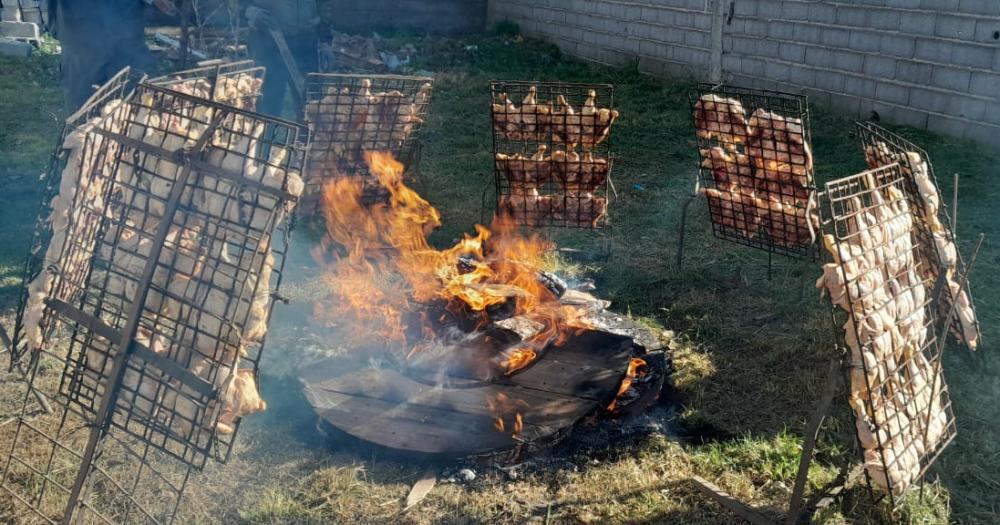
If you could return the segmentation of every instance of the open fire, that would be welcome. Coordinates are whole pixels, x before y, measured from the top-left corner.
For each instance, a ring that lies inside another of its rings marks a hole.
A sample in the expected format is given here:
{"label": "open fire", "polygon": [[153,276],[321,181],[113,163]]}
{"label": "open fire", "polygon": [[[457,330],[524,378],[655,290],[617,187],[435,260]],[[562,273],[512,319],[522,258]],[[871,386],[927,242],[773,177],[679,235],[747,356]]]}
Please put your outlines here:
{"label": "open fire", "polygon": [[515,320],[519,339],[501,347],[491,362],[495,373],[509,375],[525,368],[549,346],[560,346],[573,331],[590,327],[578,307],[561,304],[555,292],[539,279],[540,268],[551,245],[537,236],[521,236],[510,222],[500,218],[489,228],[477,224],[475,235],[467,235],[452,247],[440,250],[431,246],[426,236],[441,223],[438,211],[402,181],[404,167],[387,153],[369,152],[366,158],[380,185],[388,191],[388,201],[367,205],[362,202],[362,183],[348,178],[337,179],[323,187],[322,206],[326,235],[314,253],[324,267],[329,299],[315,306],[318,319],[333,323],[346,319],[347,337],[357,343],[368,343],[374,338],[405,359],[414,359],[444,338],[454,338],[452,319],[471,326],[467,333],[479,331],[501,318]]}
{"label": "open fire", "polygon": [[646,350],[629,336],[612,333],[606,319],[622,317],[606,312],[607,304],[542,269],[553,245],[539,236],[522,234],[508,218],[500,217],[488,228],[480,225],[449,248],[439,249],[430,244],[427,236],[442,223],[439,212],[403,182],[404,167],[388,153],[366,151],[365,158],[385,198],[371,204],[363,181],[346,177],[334,179],[324,186],[320,202],[325,230],[313,253],[323,272],[324,296],[313,308],[317,321],[330,327],[353,352],[319,363],[302,373],[306,396],[328,426],[363,440],[397,450],[457,456],[492,452],[555,437],[593,411],[607,410],[620,415],[623,403],[631,408],[651,402],[662,383],[662,374],[647,374]]}

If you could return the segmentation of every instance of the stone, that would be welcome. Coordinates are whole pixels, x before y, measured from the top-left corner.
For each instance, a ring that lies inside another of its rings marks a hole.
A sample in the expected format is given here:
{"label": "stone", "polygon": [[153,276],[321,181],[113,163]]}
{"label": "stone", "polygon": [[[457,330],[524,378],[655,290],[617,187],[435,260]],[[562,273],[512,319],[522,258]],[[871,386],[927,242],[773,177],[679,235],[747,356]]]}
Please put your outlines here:
{"label": "stone", "polygon": [[29,43],[7,38],[0,38],[0,55],[18,57],[29,57],[35,48]]}

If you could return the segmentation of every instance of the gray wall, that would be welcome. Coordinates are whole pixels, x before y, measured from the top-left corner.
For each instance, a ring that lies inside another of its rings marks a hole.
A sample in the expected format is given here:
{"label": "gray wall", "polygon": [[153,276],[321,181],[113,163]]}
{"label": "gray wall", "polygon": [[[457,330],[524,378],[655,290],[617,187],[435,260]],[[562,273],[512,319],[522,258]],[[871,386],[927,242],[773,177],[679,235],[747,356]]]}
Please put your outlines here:
{"label": "gray wall", "polygon": [[[1000,146],[1000,40],[993,37],[1000,29],[1000,0],[721,0],[720,16],[713,17],[714,0],[490,0],[490,22],[506,19],[519,23],[524,34],[546,38],[558,44],[567,54],[616,66],[637,61],[641,70],[657,75],[687,75],[706,80],[710,75],[713,42],[720,44],[723,79],[734,84],[805,92],[815,102],[864,117],[875,109],[884,119]],[[713,21],[721,28],[721,38],[712,39]],[[730,2],[734,13],[729,20]]]}
{"label": "gray wall", "polygon": [[325,21],[329,22],[333,28],[341,31],[366,33],[374,29],[378,30],[390,28],[397,29],[403,28],[432,33],[457,33],[481,31],[485,25],[487,0],[318,0]]}

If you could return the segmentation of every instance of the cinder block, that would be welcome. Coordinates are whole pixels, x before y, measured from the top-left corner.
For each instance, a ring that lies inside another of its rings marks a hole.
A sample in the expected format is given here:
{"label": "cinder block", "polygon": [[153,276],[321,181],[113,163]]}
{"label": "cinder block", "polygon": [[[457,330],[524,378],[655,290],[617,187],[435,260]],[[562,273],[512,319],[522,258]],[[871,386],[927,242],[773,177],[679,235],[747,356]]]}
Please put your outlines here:
{"label": "cinder block", "polygon": [[845,113],[849,115],[858,115],[860,111],[860,99],[854,96],[840,93],[831,93],[829,102],[829,106],[834,110]]}
{"label": "cinder block", "polygon": [[815,47],[807,47],[805,54],[805,63],[819,67],[831,68],[835,67],[836,56],[835,52],[827,48]]}
{"label": "cinder block", "polygon": [[708,15],[700,13],[698,13],[693,16],[694,22],[694,27],[700,29],[707,30],[711,29],[712,23],[712,17]]}
{"label": "cinder block", "polygon": [[731,53],[724,53],[722,58],[722,62],[723,72],[729,72],[740,71],[741,66],[742,62],[742,57]]}
{"label": "cinder block", "polygon": [[889,79],[894,78],[896,72],[897,62],[895,59],[876,55],[866,55],[864,59],[863,70],[864,74],[877,79]]}
{"label": "cinder block", "polygon": [[27,57],[31,55],[34,49],[32,45],[28,43],[6,38],[0,38],[0,55],[18,57]]}
{"label": "cinder block", "polygon": [[942,37],[964,40],[972,40],[975,34],[976,22],[976,18],[945,15],[942,14],[937,16],[936,21],[935,34]]}
{"label": "cinder block", "polygon": [[948,135],[962,137],[965,127],[969,124],[964,121],[942,115],[935,115],[933,114],[928,116],[927,130]]}
{"label": "cinder block", "polygon": [[824,106],[829,106],[830,94],[829,92],[822,89],[802,88],[802,94],[806,96],[808,100],[811,104],[818,104]]}
{"label": "cinder block", "polygon": [[805,58],[805,46],[784,42],[780,44],[779,51],[779,57],[783,60],[792,62],[801,63]]}
{"label": "cinder block", "polygon": [[923,12],[897,12],[898,20],[898,29],[903,32],[918,35],[930,35],[934,34],[935,26],[935,15]]}
{"label": "cinder block", "polygon": [[816,70],[816,84],[819,88],[828,90],[832,92],[843,92],[844,88],[845,75],[839,72],[823,70]]}
{"label": "cinder block", "polygon": [[951,63],[959,65],[984,69],[990,69],[996,50],[996,46],[986,46],[974,44],[966,44],[952,43]]}
{"label": "cinder block", "polygon": [[995,34],[1000,31],[1000,19],[988,19],[984,18],[976,21],[976,28],[973,40],[981,43],[1000,44],[1000,39],[995,38]]}
{"label": "cinder block", "polygon": [[991,97],[1000,99],[1000,73],[971,72],[970,94]]}
{"label": "cinder block", "polygon": [[871,98],[875,96],[876,86],[876,81],[860,76],[849,76],[851,75],[845,77],[844,87],[844,91],[846,94],[855,95],[864,98]]}
{"label": "cinder block", "polygon": [[1000,125],[1000,102],[995,101],[987,104],[987,110],[983,120],[986,122],[998,125]]}
{"label": "cinder block", "polygon": [[744,30],[744,34],[760,37],[764,37],[768,35],[768,23],[762,20],[749,19],[745,21]]}
{"label": "cinder block", "polygon": [[764,76],[764,68],[765,62],[763,61],[747,57],[743,57],[740,72],[750,75],[759,77]]}
{"label": "cinder block", "polygon": [[828,28],[819,29],[820,33],[820,42],[824,45],[835,47],[848,47],[850,41],[851,33],[847,30]]}
{"label": "cinder block", "polygon": [[1000,3],[995,0],[960,0],[960,9],[963,13],[985,15],[1000,16]]}
{"label": "cinder block", "polygon": [[770,80],[777,82],[787,82],[789,79],[789,73],[790,69],[788,65],[776,62],[770,61],[765,63],[764,74]]}
{"label": "cinder block", "polygon": [[5,21],[0,21],[0,37],[5,37],[17,40],[30,41],[36,42],[40,40],[40,33],[38,24],[27,22]]}
{"label": "cinder block", "polygon": [[947,111],[949,102],[948,101],[948,94],[919,87],[913,87],[910,91],[908,105],[912,107],[934,112],[943,113]]}
{"label": "cinder block", "polygon": [[710,34],[705,32],[697,31],[687,31],[685,34],[685,43],[702,49],[707,49],[711,47],[710,42]]}
{"label": "cinder block", "polygon": [[734,2],[734,14],[738,16],[752,16],[757,15],[758,2]]}
{"label": "cinder block", "polygon": [[930,81],[933,67],[931,65],[912,61],[899,61],[896,66],[895,79],[920,85],[927,85]]}
{"label": "cinder block", "polygon": [[752,39],[749,48],[750,52],[761,57],[776,58],[780,56],[779,53],[780,43],[774,40],[762,39]]}
{"label": "cinder block", "polygon": [[960,0],[921,0],[920,5],[922,9],[939,10],[943,10],[947,12],[954,12],[958,11]]}
{"label": "cinder block", "polygon": [[921,110],[917,110],[896,105],[883,103],[879,101],[874,101],[871,106],[871,110],[877,111],[883,120],[894,124],[907,125],[922,129],[926,129],[927,117],[927,113]]}
{"label": "cinder block", "polygon": [[881,40],[881,52],[887,55],[904,58],[910,58],[914,55],[915,41],[912,37],[889,34],[883,34]]}
{"label": "cinder block", "polygon": [[914,53],[914,57],[923,60],[945,64],[951,63],[952,55],[953,43],[932,39],[927,39],[921,38],[916,40]]}
{"label": "cinder block", "polygon": [[794,24],[793,40],[799,43],[813,44],[817,44],[821,43],[821,37],[822,31],[814,25],[806,23],[798,22]]}
{"label": "cinder block", "polygon": [[970,123],[965,126],[962,137],[978,142],[978,143],[985,144],[992,146],[1000,146],[1000,126],[995,126],[980,124]]}
{"label": "cinder block", "polygon": [[868,25],[872,28],[895,31],[900,29],[901,17],[898,11],[883,9],[875,9],[870,11],[869,20]]}
{"label": "cinder block", "polygon": [[768,36],[771,38],[783,40],[789,40],[794,38],[794,34],[795,24],[789,22],[777,21],[778,20],[769,22],[768,27]]}
{"label": "cinder block", "polygon": [[816,75],[816,70],[808,67],[799,66],[797,67],[791,67],[789,73],[789,82],[799,86],[817,86]]}
{"label": "cinder block", "polygon": [[969,71],[945,66],[934,66],[931,77],[931,85],[942,88],[966,93],[969,91],[971,74]]}
{"label": "cinder block", "polygon": [[960,117],[970,120],[977,121],[982,120],[985,116],[987,105],[986,101],[965,96],[955,96],[950,98],[950,106],[948,112],[949,115]]}
{"label": "cinder block", "polygon": [[836,17],[836,23],[844,26],[863,27],[868,27],[868,18],[869,10],[864,8],[844,5],[838,6]]}
{"label": "cinder block", "polygon": [[890,7],[908,9],[915,9],[920,8],[921,0],[885,0],[885,6]]}
{"label": "cinder block", "polygon": [[803,2],[795,1],[786,1],[782,3],[781,10],[782,18],[799,21],[811,21],[810,12],[812,6]]}
{"label": "cinder block", "polygon": [[910,88],[894,84],[883,82],[879,82],[876,89],[875,98],[880,101],[905,105],[909,102]]}
{"label": "cinder block", "polygon": [[862,30],[850,30],[849,47],[852,49],[864,52],[879,52],[881,45],[881,35],[877,32]]}
{"label": "cinder block", "polygon": [[808,6],[808,19],[813,22],[828,24],[835,24],[837,17],[837,7],[826,3],[816,2],[810,2]]}
{"label": "cinder block", "polygon": [[864,55],[855,52],[847,51],[837,51],[835,54],[835,59],[834,64],[836,69],[853,73],[861,73],[864,60]]}

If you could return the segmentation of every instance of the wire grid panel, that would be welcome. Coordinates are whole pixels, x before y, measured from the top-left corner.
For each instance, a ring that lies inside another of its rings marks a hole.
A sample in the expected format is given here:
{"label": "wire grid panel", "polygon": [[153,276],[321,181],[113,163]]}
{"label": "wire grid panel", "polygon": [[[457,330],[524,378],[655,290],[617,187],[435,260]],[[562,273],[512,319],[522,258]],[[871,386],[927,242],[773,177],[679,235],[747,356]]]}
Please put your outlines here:
{"label": "wire grid panel", "polygon": [[913,192],[898,163],[826,183],[824,197],[826,208],[824,243],[834,262],[824,265],[824,279],[833,303],[849,313],[845,326],[845,341],[851,352],[851,404],[857,417],[857,435],[864,452],[866,470],[870,483],[885,492],[896,507],[957,433],[948,389],[941,370],[941,352],[935,332],[939,321],[932,293],[936,284],[923,267],[932,263],[933,241],[919,220],[920,197]]}
{"label": "wire grid panel", "polygon": [[[53,200],[59,191],[63,173],[69,164],[76,166],[101,160],[92,156],[84,157],[79,153],[83,135],[96,119],[106,111],[112,111],[127,96],[130,70],[125,68],[100,87],[82,107],[64,121],[62,130],[42,181],[41,201],[32,234],[31,247],[24,263],[21,280],[21,290],[18,300],[17,312],[12,340],[12,364],[19,362],[29,347],[24,336],[24,317],[28,304],[29,286],[43,270],[46,265],[54,263],[55,253],[49,255],[46,250],[53,236],[52,207],[59,202]],[[40,332],[52,327],[38,326],[39,331],[36,337],[40,337]],[[73,298],[65,297],[68,302]]]}
{"label": "wire grid panel", "polygon": [[898,162],[907,178],[908,183],[921,198],[923,214],[921,219],[930,231],[941,259],[939,263],[926,265],[930,278],[937,280],[942,267],[947,275],[947,283],[939,298],[940,316],[946,319],[954,303],[958,304],[950,329],[957,342],[973,350],[980,344],[982,337],[981,328],[975,309],[968,281],[963,289],[955,279],[965,273],[965,263],[955,244],[951,220],[937,182],[933,166],[926,152],[911,142],[873,123],[867,122],[856,122],[860,145],[870,168],[875,168]]}
{"label": "wire grid panel", "polygon": [[[93,424],[70,406],[57,406],[52,416],[21,421],[15,433],[13,447],[3,466],[2,490],[13,498],[15,505],[5,510],[4,516],[16,523],[61,523],[68,510],[72,523],[131,524],[165,524],[174,522],[180,512],[180,503],[193,466],[174,461],[148,442],[111,430],[99,443],[96,457],[89,467],[82,465],[82,454]],[[68,506],[72,486],[77,475],[86,475],[86,484],[77,505]]]}
{"label": "wire grid panel", "polygon": [[388,151],[409,168],[414,161],[417,149],[415,139],[425,118],[431,96],[433,79],[429,77],[382,75],[317,73],[308,75],[306,93],[305,117],[310,133],[310,147],[306,195],[311,198],[317,197],[325,183],[347,177],[364,183],[364,195],[366,202],[372,202],[388,196],[368,167],[364,157],[364,151]]}
{"label": "wire grid panel", "polygon": [[147,80],[148,84],[168,88],[187,94],[223,103],[241,109],[254,110],[261,95],[265,74],[265,68],[256,66],[253,60],[239,61],[206,66],[180,71]]}
{"label": "wire grid panel", "polygon": [[599,229],[608,225],[608,216],[610,177],[613,160],[610,138],[612,124],[619,115],[614,108],[614,87],[609,84],[582,84],[522,81],[491,81],[491,116],[493,127],[497,214],[511,218],[517,225]]}
{"label": "wire grid panel", "polygon": [[791,257],[813,259],[818,258],[818,249],[815,242],[819,226],[807,99],[803,96],[775,91],[723,86],[701,83],[690,94],[700,158],[698,188],[707,199],[714,236],[744,245]]}
{"label": "wire grid panel", "polygon": [[[257,409],[256,376],[261,348],[286,251],[284,221],[302,188],[299,172],[305,157],[297,126],[153,86],[143,85],[125,109],[104,120],[96,133],[88,136],[84,150],[113,158],[110,168],[85,172],[80,184],[89,191],[74,202],[71,226],[81,233],[66,238],[60,271],[54,275],[45,313],[71,333],[69,350],[61,357],[64,369],[58,392],[88,419],[94,418],[104,397],[113,396],[112,427],[198,468],[202,466],[212,449],[220,459],[228,457],[241,415]],[[135,333],[125,349],[120,342],[132,319],[137,319]],[[89,261],[86,271],[66,271],[77,261]],[[127,352],[122,371],[115,366],[121,351]],[[72,305],[53,299],[60,297],[80,297]],[[120,373],[119,389],[109,388]]]}

